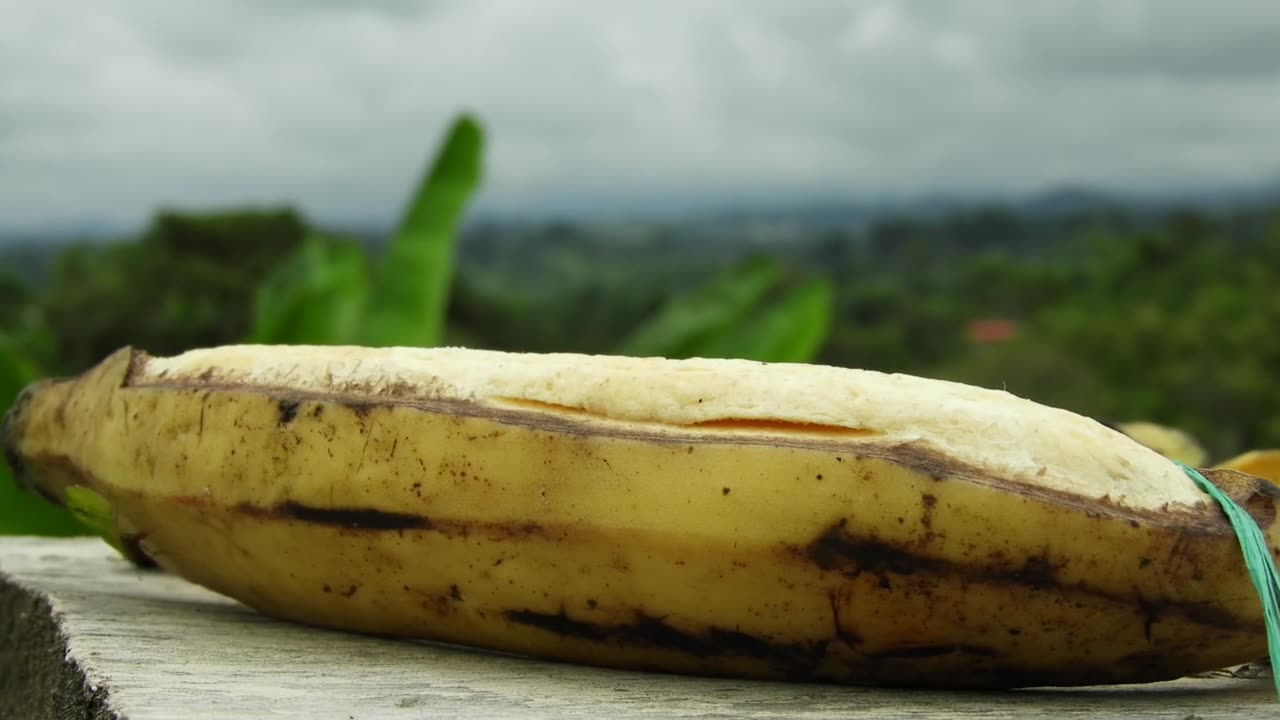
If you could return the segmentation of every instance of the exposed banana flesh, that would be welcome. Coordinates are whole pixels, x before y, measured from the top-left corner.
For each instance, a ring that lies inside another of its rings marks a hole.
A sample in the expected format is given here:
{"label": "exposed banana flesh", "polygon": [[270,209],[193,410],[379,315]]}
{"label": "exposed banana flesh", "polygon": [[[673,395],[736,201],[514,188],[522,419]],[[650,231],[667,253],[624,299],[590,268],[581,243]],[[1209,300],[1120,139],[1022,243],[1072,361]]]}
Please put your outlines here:
{"label": "exposed banana flesh", "polygon": [[[1267,654],[1262,613],[1227,519],[1172,462],[1097,422],[1000,393],[945,382],[843,369],[727,361],[539,356],[447,349],[228,347],[161,359],[124,349],[80,377],[36,383],[21,396],[4,424],[5,453],[24,487],[59,503],[74,486],[106,498],[127,552],[277,617],[353,631],[445,641],[573,662],[699,674],[910,686],[989,688],[1158,681],[1246,662]],[[1206,470],[1204,474],[1246,508],[1276,548],[1276,486],[1230,470]]]}

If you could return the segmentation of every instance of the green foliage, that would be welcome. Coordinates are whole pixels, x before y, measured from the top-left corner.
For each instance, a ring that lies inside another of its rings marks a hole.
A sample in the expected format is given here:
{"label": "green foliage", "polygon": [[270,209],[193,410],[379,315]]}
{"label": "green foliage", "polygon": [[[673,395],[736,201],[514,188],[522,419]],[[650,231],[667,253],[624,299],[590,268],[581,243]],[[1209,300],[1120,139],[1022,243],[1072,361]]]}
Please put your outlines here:
{"label": "green foliage", "polygon": [[100,537],[122,554],[124,550],[121,540],[114,509],[106,498],[89,488],[82,486],[70,486],[65,489],[65,499],[69,512],[85,528]]}
{"label": "green foliage", "polygon": [[[1047,269],[1026,261],[1011,262],[996,272],[989,266],[983,274],[986,310],[1021,319],[1021,337],[1015,342],[995,347],[964,346],[945,360],[923,368],[907,368],[989,386],[1004,387],[1033,399],[1109,420],[1150,420],[1189,430],[1219,459],[1250,448],[1280,445],[1280,321],[1280,264],[1267,262],[1280,225],[1273,216],[1266,232],[1240,234],[1228,223],[1181,212],[1141,232],[1091,234],[1082,258],[1068,266]],[[964,297],[956,296],[958,322],[972,311]],[[1000,309],[993,299],[1003,293],[1009,298]]]}
{"label": "green foliage", "polygon": [[830,283],[823,279],[814,279],[792,289],[776,301],[754,310],[749,316],[726,332],[711,339],[698,352],[705,357],[738,358],[769,362],[809,363],[813,361],[826,339],[830,325],[833,294]]}
{"label": "green foliage", "polygon": [[[51,504],[40,498],[21,491],[17,485],[7,464],[0,462],[0,534],[67,535],[85,534],[85,530],[67,511]],[[0,335],[0,408],[9,409],[21,389],[39,377],[38,370]]]}
{"label": "green foliage", "polygon": [[14,328],[22,322],[22,314],[31,302],[30,290],[18,277],[8,272],[0,272],[0,331]]}
{"label": "green foliage", "polygon": [[363,249],[314,234],[268,277],[254,294],[253,323],[247,337],[256,343],[331,344],[361,344],[373,346],[433,346],[442,342],[453,269],[452,261],[454,237],[467,201],[479,184],[484,138],[476,121],[465,116],[458,119],[410,203],[403,220],[371,278]]}
{"label": "green foliage", "polygon": [[355,336],[368,291],[368,272],[366,254],[358,245],[340,242],[313,233],[297,251],[271,273],[256,290],[253,306],[253,322],[248,342],[264,344],[341,344]]}
{"label": "green foliage", "polygon": [[41,302],[41,320],[53,337],[50,357],[39,357],[40,364],[57,373],[79,372],[124,345],[134,345],[158,354],[176,353],[190,348],[239,341],[249,332],[251,290],[276,264],[302,242],[306,227],[293,211],[245,211],[219,214],[195,215],[160,214],[141,241],[99,247],[77,246],[62,254]]}
{"label": "green foliage", "polygon": [[597,263],[597,269],[553,292],[541,293],[518,287],[498,276],[463,271],[456,275],[449,310],[446,341],[450,345],[530,352],[576,352],[594,354],[614,352],[624,329],[641,325],[658,310],[666,296],[662,284],[637,282],[609,273],[612,263]]}
{"label": "green foliage", "polygon": [[697,356],[742,325],[781,279],[781,265],[774,259],[758,258],[732,268],[692,292],[674,297],[651,319],[633,331],[617,346],[620,354],[638,356],[686,357]]}
{"label": "green foliage", "polygon": [[435,346],[442,341],[451,278],[454,239],[464,207],[481,180],[483,137],[479,124],[465,116],[456,121],[443,147],[410,204],[403,220],[378,268],[367,313],[357,335],[360,344],[376,346],[402,345],[415,346]]}
{"label": "green foliage", "polygon": [[771,258],[754,258],[732,267],[690,292],[674,297],[647,321],[635,329],[619,343],[616,353],[637,356],[735,358],[772,362],[811,362],[823,345],[830,325],[833,291],[827,279],[812,279],[796,287],[788,286],[781,262]]}

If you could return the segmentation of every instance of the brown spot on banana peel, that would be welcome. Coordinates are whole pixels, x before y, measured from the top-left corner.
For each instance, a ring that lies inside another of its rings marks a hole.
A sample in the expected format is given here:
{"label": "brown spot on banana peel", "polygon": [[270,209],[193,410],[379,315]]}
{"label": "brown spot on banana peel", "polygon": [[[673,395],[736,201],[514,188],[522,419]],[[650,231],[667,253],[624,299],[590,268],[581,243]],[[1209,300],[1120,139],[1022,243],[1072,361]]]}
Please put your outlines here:
{"label": "brown spot on banana peel", "polygon": [[296,400],[285,398],[278,401],[279,419],[278,421],[280,425],[286,425],[293,421],[297,414],[298,408],[300,403]]}

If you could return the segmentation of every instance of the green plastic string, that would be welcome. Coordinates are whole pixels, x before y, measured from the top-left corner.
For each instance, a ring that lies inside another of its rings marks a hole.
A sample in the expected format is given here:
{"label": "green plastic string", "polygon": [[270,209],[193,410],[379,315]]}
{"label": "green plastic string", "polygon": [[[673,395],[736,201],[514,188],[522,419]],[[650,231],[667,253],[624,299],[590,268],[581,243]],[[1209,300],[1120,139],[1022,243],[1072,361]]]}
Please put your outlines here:
{"label": "green plastic string", "polygon": [[1269,549],[1261,530],[1248,513],[1200,473],[1184,463],[1174,461],[1198,486],[1219,504],[1227,516],[1235,532],[1244,555],[1246,567],[1262,604],[1272,673],[1278,697],[1280,695],[1280,613],[1280,580]]}

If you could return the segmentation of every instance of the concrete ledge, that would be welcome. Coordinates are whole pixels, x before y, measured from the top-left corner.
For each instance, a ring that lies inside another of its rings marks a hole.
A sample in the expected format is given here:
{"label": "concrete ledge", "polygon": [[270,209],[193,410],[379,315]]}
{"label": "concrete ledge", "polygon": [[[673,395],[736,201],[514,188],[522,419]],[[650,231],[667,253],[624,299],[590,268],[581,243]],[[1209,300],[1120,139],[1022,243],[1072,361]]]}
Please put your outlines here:
{"label": "concrete ledge", "polygon": [[123,718],[129,720],[201,720],[268,717],[355,720],[426,718],[700,718],[980,718],[984,720],[1033,717],[1066,718],[1280,718],[1280,707],[1270,679],[1196,678],[1139,686],[984,693],[906,691],[725,680],[613,671],[499,655],[453,647],[357,636],[270,620],[226,599],[162,573],[136,571],[100,541],[88,539],[0,538],[0,718]]}

